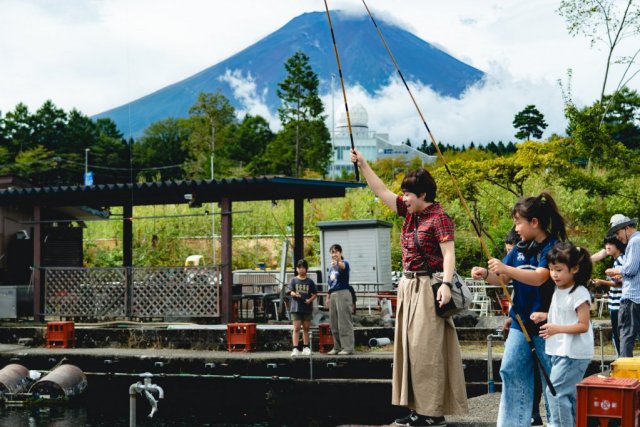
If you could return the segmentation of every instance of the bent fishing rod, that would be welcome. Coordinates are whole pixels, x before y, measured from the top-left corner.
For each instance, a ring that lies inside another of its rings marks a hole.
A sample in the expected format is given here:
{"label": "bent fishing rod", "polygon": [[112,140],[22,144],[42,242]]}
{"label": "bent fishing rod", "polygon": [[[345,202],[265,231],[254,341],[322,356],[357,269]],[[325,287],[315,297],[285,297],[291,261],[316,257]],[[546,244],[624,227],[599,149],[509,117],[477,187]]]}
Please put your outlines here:
{"label": "bent fishing rod", "polygon": [[[354,150],[355,148],[349,111],[348,106],[347,98],[341,66],[335,37],[331,19],[330,12],[328,7],[327,0],[324,0],[325,7],[329,25],[333,44],[342,91],[345,107],[348,129],[350,139],[351,149]],[[354,162],[355,181],[359,181],[359,170],[356,162]]]}
{"label": "bent fishing rod", "polygon": [[[362,0],[365,8],[380,38],[392,61],[396,70],[404,85],[425,127],[433,145],[447,172],[459,197],[461,203],[476,233],[483,251],[487,259],[493,258],[482,235],[479,223],[477,223],[468,206],[466,200],[461,191],[457,181],[450,169],[427,123],[425,118],[412,93],[406,81],[394,56],[372,14],[364,0]],[[539,367],[543,375],[549,389],[553,396],[556,396],[556,392],[548,373],[543,365],[537,352],[534,344],[521,318],[516,309],[504,279],[502,275],[497,275],[499,283],[513,310],[516,319],[530,348],[532,356]]]}

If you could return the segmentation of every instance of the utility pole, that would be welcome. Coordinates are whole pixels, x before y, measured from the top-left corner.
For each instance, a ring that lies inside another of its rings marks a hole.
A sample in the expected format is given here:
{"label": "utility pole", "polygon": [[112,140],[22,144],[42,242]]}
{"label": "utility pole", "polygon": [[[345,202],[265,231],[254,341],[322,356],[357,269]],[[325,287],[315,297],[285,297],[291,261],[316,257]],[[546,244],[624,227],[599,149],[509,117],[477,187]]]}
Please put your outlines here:
{"label": "utility pole", "polygon": [[88,154],[90,150],[90,148],[85,148],[85,167],[83,181],[84,185],[87,185],[88,177]]}
{"label": "utility pole", "polygon": [[89,148],[85,148],[85,178],[88,172],[88,153],[90,150]]}
{"label": "utility pole", "polygon": [[[216,265],[216,251],[215,228],[215,202],[211,201],[211,217],[212,239],[212,263],[215,268]],[[215,180],[214,169],[214,160],[215,138],[215,125],[212,124],[211,150],[210,162],[210,166],[211,178],[213,182]]]}
{"label": "utility pole", "polygon": [[300,110],[300,84],[298,81],[297,90],[297,108],[296,131],[296,145],[295,158],[296,178],[300,178],[300,170],[299,147],[299,132]]}

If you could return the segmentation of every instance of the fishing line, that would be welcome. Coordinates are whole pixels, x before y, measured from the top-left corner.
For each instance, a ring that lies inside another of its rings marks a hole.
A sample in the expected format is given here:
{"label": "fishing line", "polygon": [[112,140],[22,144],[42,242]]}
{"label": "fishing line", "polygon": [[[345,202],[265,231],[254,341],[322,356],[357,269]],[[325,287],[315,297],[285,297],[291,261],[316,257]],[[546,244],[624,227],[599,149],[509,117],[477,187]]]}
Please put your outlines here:
{"label": "fishing line", "polygon": [[[349,110],[348,107],[347,97],[344,82],[336,41],[332,24],[330,13],[327,2],[327,0],[324,0],[325,7],[329,25],[335,54],[342,91],[344,100],[347,122],[349,135],[350,139],[351,149],[355,149]],[[359,172],[357,162],[354,162],[355,181],[360,181]]]}
{"label": "fishing line", "polygon": [[[473,216],[461,191],[457,180],[451,171],[427,123],[425,118],[412,93],[402,73],[398,64],[374,18],[365,1],[361,0],[375,28],[397,71],[424,125],[433,145],[447,172],[459,197],[461,203],[476,233],[484,254],[488,259],[493,258],[482,235],[480,225]],[[499,283],[511,306],[515,315],[516,319],[529,346],[533,357],[535,361],[538,365],[553,396],[556,396],[556,391],[549,377],[549,376],[538,355],[533,342],[520,316],[516,310],[506,284],[502,276],[498,275]]]}

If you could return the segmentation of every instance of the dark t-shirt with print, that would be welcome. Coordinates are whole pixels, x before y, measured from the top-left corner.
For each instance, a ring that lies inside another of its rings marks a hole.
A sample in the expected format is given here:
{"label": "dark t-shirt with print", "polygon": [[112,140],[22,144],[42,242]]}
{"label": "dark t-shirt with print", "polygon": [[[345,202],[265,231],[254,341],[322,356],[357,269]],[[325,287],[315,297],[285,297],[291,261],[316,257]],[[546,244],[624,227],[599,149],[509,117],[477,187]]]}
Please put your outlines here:
{"label": "dark t-shirt with print", "polygon": [[302,295],[300,298],[295,297],[291,297],[291,306],[290,311],[293,313],[312,313],[312,304],[305,304],[305,300],[311,297],[311,295],[317,294],[317,288],[315,283],[311,278],[300,279],[294,276],[288,286],[288,291],[294,291]]}

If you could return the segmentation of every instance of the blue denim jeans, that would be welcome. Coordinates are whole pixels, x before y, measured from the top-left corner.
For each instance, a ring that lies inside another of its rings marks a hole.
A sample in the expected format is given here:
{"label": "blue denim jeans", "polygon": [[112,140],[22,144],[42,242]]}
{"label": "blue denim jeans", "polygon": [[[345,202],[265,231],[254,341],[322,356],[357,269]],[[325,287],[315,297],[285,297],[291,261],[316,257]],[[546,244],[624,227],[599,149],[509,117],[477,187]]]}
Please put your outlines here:
{"label": "blue denim jeans", "polygon": [[[534,369],[539,369],[532,355],[530,347],[521,331],[511,328],[506,342],[500,370],[502,381],[502,391],[497,423],[497,427],[530,427],[531,421],[534,396]],[[540,336],[531,336],[532,340],[535,345],[536,353],[548,373],[551,367],[550,361],[545,352],[545,342]],[[543,390],[546,390],[546,384],[541,374]],[[547,407],[546,394],[545,395],[545,407]]]}
{"label": "blue denim jeans", "polygon": [[551,395],[547,388],[546,395],[550,412],[550,417],[548,420],[548,427],[572,427],[576,425],[576,384],[582,380],[590,362],[590,359],[573,359],[568,357],[558,356],[550,356],[552,365],[550,377],[556,391],[556,396]]}

